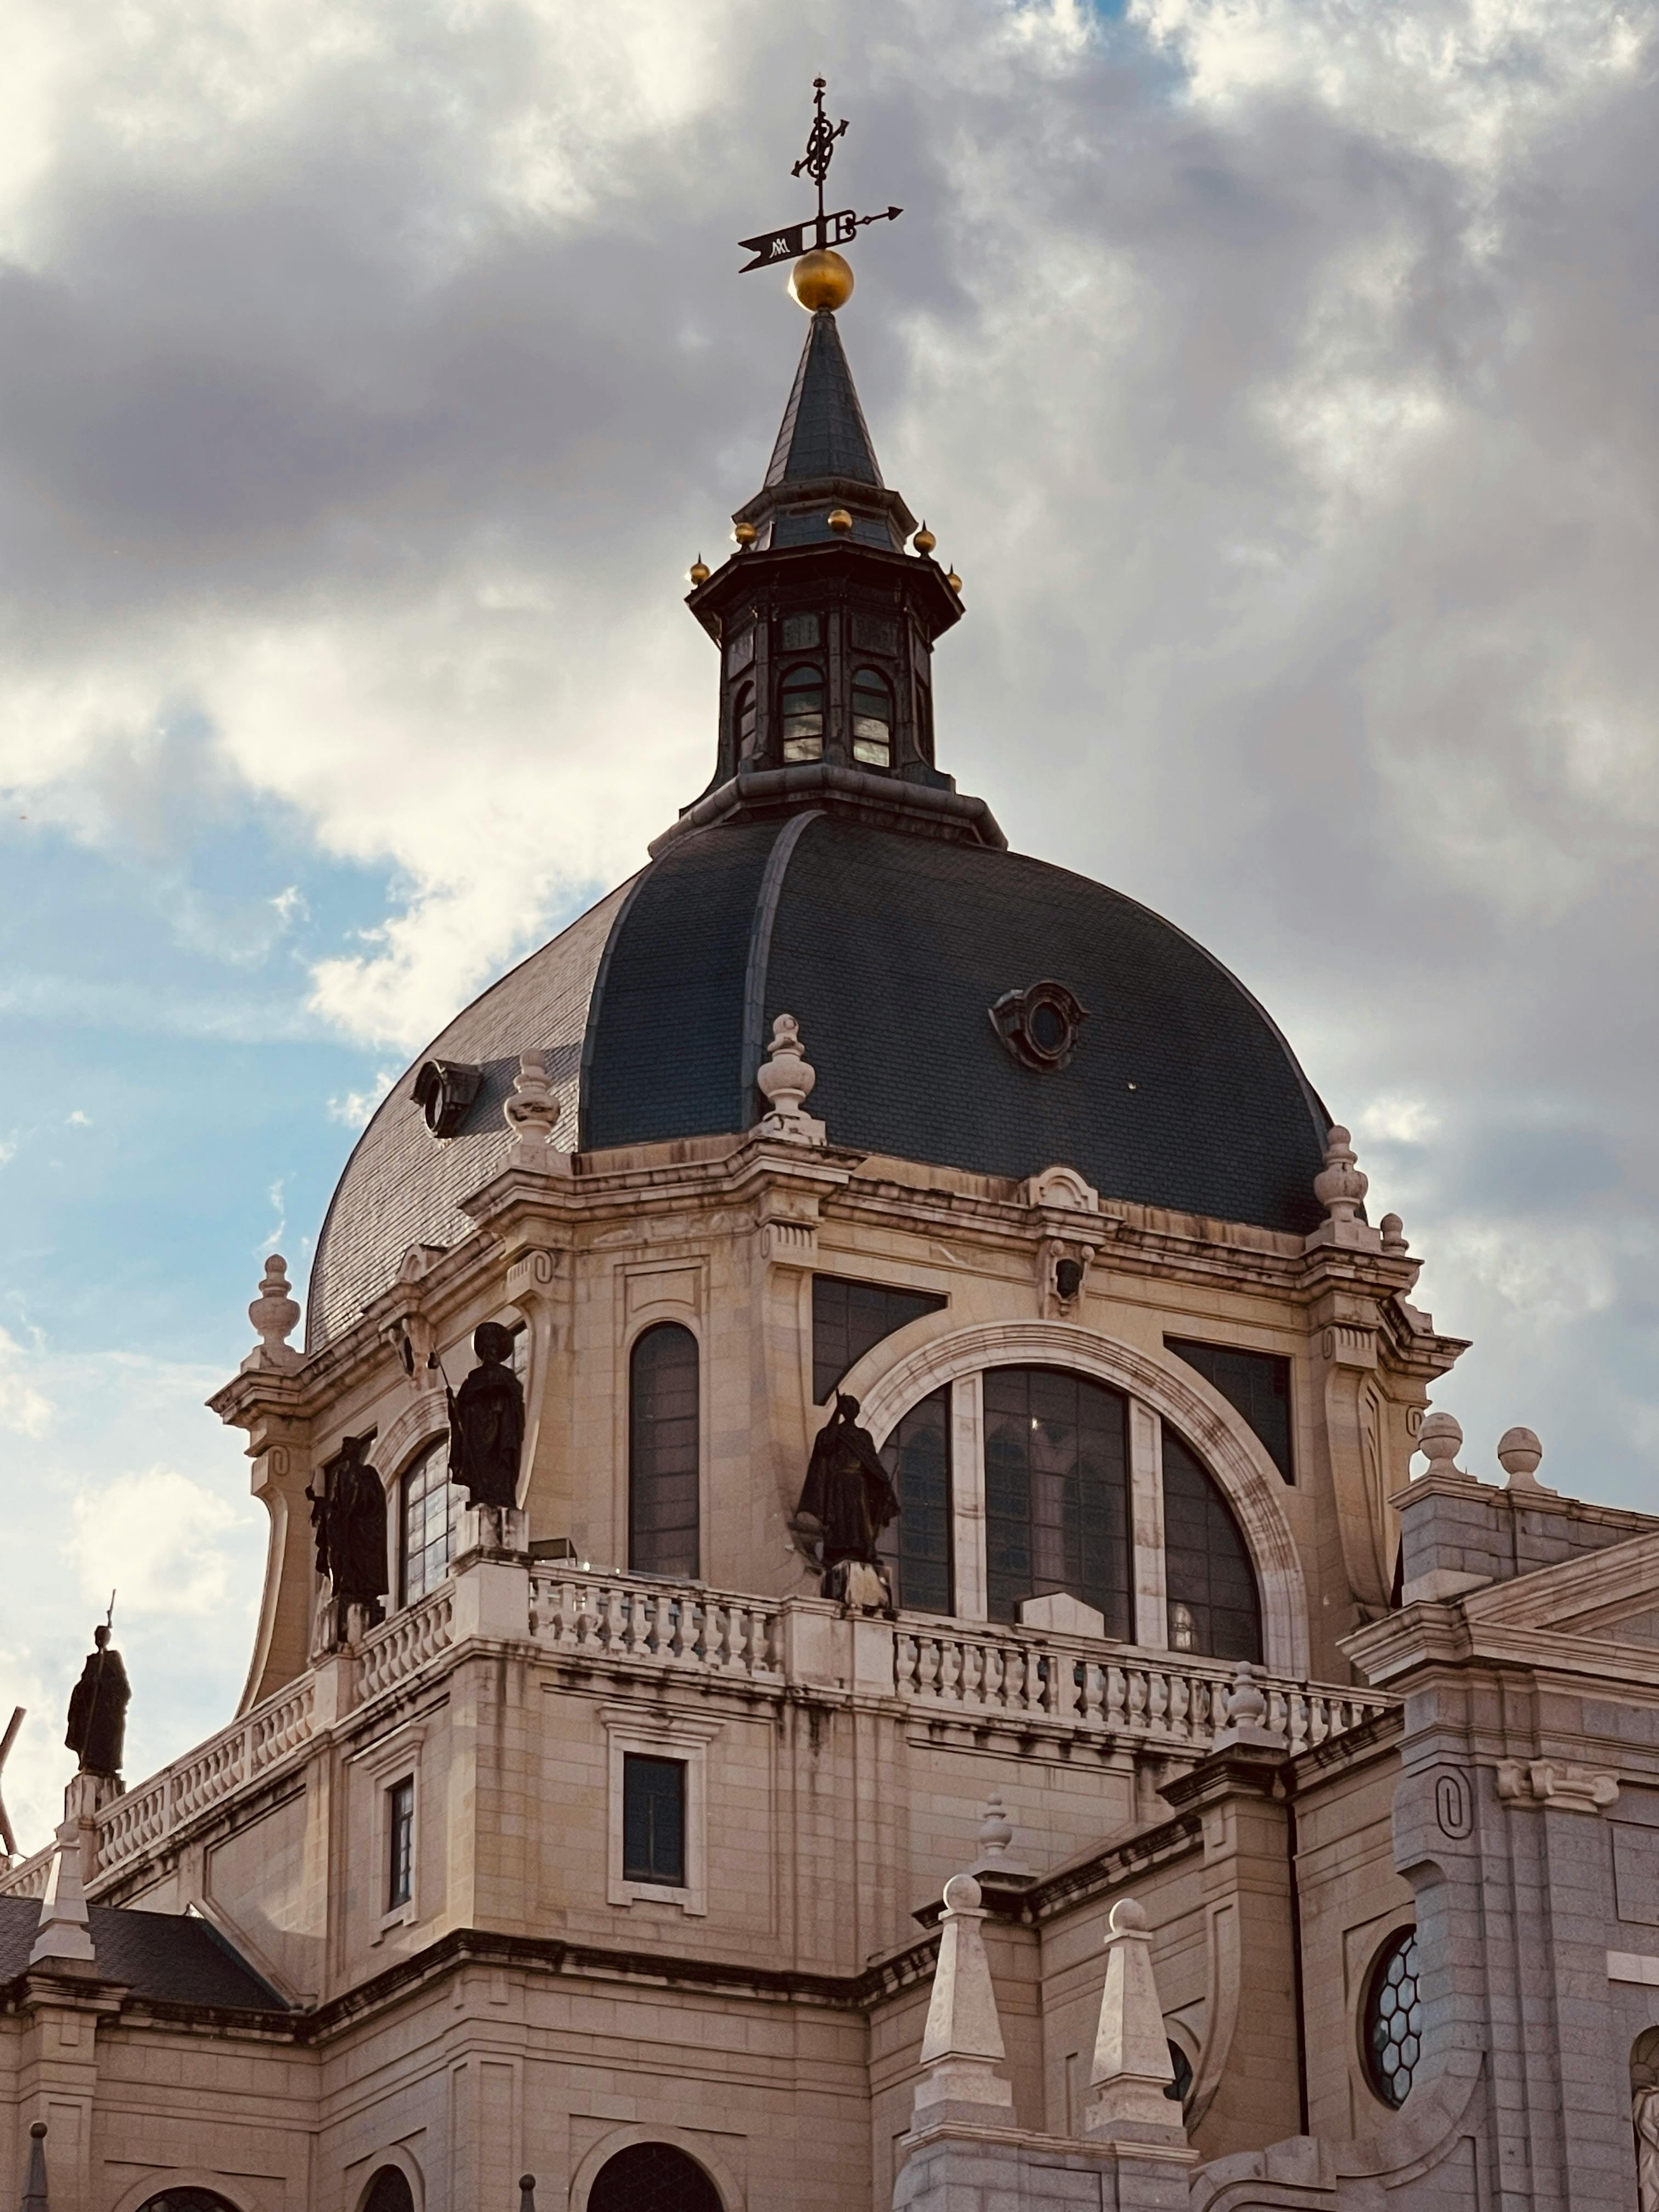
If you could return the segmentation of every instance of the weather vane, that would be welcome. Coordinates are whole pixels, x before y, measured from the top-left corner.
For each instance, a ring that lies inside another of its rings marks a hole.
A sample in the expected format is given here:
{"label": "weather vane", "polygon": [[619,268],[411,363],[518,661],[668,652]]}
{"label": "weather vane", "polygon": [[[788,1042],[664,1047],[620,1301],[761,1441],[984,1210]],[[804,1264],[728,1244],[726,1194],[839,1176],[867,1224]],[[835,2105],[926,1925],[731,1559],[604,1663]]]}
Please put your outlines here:
{"label": "weather vane", "polygon": [[815,218],[738,241],[752,256],[739,273],[793,259],[811,250],[821,252],[853,242],[859,228],[876,222],[896,220],[903,210],[892,205],[876,214],[859,216],[850,208],[826,214],[824,200],[826,180],[837,141],[849,128],[846,118],[832,125],[824,112],[825,79],[814,79],[815,114],[804,156],[792,168],[792,176],[799,177],[804,170],[816,186],[817,206]]}

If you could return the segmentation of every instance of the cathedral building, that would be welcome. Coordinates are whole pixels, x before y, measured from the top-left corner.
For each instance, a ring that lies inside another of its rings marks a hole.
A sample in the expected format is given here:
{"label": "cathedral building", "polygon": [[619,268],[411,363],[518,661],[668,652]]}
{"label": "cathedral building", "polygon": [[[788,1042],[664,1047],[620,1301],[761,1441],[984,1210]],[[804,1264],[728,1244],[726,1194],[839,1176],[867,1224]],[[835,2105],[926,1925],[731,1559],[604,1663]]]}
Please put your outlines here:
{"label": "cathedral building", "polygon": [[771,458],[722,566],[694,568],[688,603],[718,667],[714,773],[628,881],[460,1012],[391,1090],[345,1166],[317,1245],[304,1322],[276,1257],[250,1310],[259,1342],[211,1403],[244,1437],[270,1539],[256,1642],[238,1712],[162,1773],[118,1782],[113,1753],[85,1755],[51,1846],[0,1874],[0,2195],[63,2212],[1522,2212],[1659,2208],[1659,1520],[1546,1488],[1529,1431],[1466,1471],[1456,1422],[1427,1402],[1464,1347],[1410,1302],[1419,1266],[1396,1217],[1370,1222],[1356,1156],[1267,1011],[1210,951],[1123,895],[1007,847],[988,801],[957,791],[933,706],[932,658],[964,614],[963,587],[878,467],[842,343],[847,264],[819,252],[796,268],[807,334]]}

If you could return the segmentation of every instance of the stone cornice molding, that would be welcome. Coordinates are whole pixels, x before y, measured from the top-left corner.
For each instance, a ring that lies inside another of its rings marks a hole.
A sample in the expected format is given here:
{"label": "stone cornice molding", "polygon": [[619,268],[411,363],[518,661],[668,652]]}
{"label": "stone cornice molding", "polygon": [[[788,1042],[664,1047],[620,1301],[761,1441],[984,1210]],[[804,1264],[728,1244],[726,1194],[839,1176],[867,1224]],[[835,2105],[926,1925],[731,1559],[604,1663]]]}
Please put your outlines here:
{"label": "stone cornice molding", "polygon": [[1279,1498],[1280,1478],[1257,1438],[1194,1374],[1158,1364],[1138,1350],[1080,1325],[1045,1320],[988,1323],[950,1332],[896,1358],[887,1340],[854,1364],[840,1386],[860,1400],[864,1421],[879,1443],[909,1407],[939,1388],[985,1368],[1008,1365],[1057,1366],[1076,1371],[1140,1400],[1176,1425],[1221,1486],[1245,1535],[1261,1589],[1265,1662],[1272,1671],[1301,1679],[1310,1672],[1306,1585],[1294,1539]]}
{"label": "stone cornice molding", "polygon": [[1604,1523],[1612,1517],[1638,1524],[1640,1529],[1630,1540],[1471,1593],[1463,1602],[1477,1636],[1484,1630],[1547,1628],[1577,1635],[1593,1633],[1605,1622],[1613,1626],[1632,1613],[1659,1607],[1659,1529],[1649,1517],[1536,1492],[1487,1490],[1486,1502],[1502,1497],[1513,1511],[1539,1511]]}

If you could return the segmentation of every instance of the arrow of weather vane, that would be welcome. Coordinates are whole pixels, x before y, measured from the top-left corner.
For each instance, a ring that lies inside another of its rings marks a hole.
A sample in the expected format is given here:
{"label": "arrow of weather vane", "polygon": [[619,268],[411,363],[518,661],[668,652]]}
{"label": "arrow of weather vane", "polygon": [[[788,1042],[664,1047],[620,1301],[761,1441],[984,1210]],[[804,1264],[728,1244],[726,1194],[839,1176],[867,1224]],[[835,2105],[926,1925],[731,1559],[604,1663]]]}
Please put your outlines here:
{"label": "arrow of weather vane", "polygon": [[817,186],[817,216],[739,241],[740,246],[752,256],[738,273],[796,258],[805,252],[850,244],[860,228],[878,222],[896,220],[903,210],[894,205],[875,214],[860,216],[850,209],[826,213],[823,188],[836,142],[849,128],[846,118],[831,125],[823,110],[825,79],[814,79],[815,115],[804,157],[793,166],[792,174],[798,177],[805,171]]}

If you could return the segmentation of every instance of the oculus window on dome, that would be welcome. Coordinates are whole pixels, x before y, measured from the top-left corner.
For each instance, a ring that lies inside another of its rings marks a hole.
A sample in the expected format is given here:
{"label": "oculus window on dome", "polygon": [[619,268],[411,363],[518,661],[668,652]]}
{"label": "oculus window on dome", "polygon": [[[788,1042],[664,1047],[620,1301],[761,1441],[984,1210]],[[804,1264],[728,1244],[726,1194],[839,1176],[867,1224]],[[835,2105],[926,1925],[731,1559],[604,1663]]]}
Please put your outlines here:
{"label": "oculus window on dome", "polygon": [[1012,1055],[1024,1066],[1045,1073],[1066,1067],[1076,1048],[1082,1024],[1089,1014],[1075,994],[1061,982],[1044,979],[1024,989],[1005,992],[988,1010],[992,1025]]}
{"label": "oculus window on dome", "polygon": [[417,1073],[412,1094],[414,1103],[422,1109],[429,1131],[438,1139],[449,1139],[459,1133],[483,1084],[483,1070],[477,1066],[434,1058],[423,1063]]}

